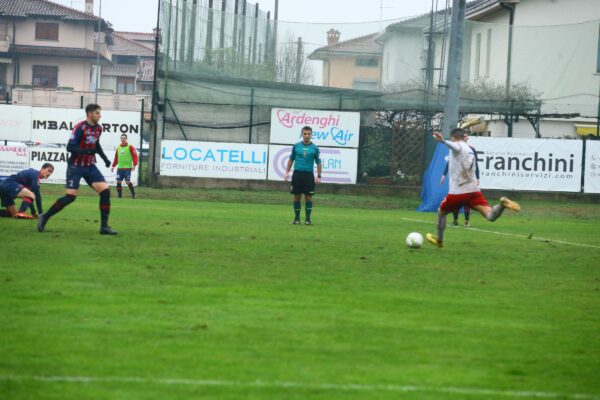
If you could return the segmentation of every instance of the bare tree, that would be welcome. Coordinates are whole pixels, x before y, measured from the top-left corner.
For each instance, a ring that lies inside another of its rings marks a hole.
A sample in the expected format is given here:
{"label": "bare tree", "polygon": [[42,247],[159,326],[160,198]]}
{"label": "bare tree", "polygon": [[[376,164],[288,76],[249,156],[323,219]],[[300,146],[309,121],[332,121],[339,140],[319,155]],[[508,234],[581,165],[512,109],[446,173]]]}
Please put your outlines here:
{"label": "bare tree", "polygon": [[276,77],[277,81],[281,82],[305,84],[313,82],[313,71],[305,55],[304,47],[300,38],[296,39],[289,32],[281,44],[278,47],[276,65]]}

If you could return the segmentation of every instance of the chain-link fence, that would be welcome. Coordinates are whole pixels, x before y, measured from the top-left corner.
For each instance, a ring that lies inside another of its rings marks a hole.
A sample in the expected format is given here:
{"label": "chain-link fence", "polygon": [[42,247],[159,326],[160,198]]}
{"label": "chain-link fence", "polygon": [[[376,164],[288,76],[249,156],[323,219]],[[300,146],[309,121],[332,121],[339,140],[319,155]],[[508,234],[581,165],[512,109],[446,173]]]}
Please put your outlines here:
{"label": "chain-link fence", "polygon": [[[450,9],[435,9],[430,13],[400,20],[369,23],[319,24],[278,21],[275,14],[260,9],[258,5],[236,0],[160,0],[161,57],[158,74],[158,139],[269,144],[272,109],[277,108],[360,112],[360,148],[358,154],[358,182],[418,185],[429,153],[428,140],[431,131],[440,127],[445,96],[445,72],[448,65]],[[468,4],[463,53],[460,111],[462,119],[480,119],[471,128],[476,135],[524,137],[573,137],[587,133],[596,133],[600,63],[597,59],[600,15],[586,15],[575,2],[569,14],[558,20],[555,11],[545,13],[524,4],[516,10],[518,23],[509,24],[510,11],[495,1],[478,0]]]}

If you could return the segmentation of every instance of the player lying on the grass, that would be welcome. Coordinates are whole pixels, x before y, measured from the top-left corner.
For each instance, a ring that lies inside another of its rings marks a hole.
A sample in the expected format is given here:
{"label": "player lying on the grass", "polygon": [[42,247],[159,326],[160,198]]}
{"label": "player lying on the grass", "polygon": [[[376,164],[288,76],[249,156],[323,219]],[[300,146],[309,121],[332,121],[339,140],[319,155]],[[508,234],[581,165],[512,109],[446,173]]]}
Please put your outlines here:
{"label": "player lying on the grass", "polygon": [[[6,209],[0,209],[0,217],[14,217],[32,219],[24,213],[30,206],[32,210],[32,215],[36,215],[35,210],[34,201],[36,202],[38,212],[42,214],[42,201],[39,186],[40,179],[46,179],[52,175],[54,169],[53,164],[45,163],[40,170],[32,169],[24,170],[16,174],[12,175],[0,183],[0,193],[2,206]],[[24,199],[17,213],[14,201],[16,197]]]}
{"label": "player lying on the grass", "polygon": [[103,151],[99,141],[102,131],[102,127],[99,123],[101,116],[101,107],[96,104],[89,104],[86,108],[86,119],[75,126],[66,149],[71,153],[67,163],[66,182],[66,194],[57,200],[47,212],[39,216],[37,227],[39,232],[43,232],[49,219],[68,205],[75,201],[82,177],[100,196],[99,204],[101,220],[100,234],[118,234],[108,224],[110,209],[110,189],[103,176],[96,166],[96,153],[104,160],[106,167],[110,167],[110,162]]}
{"label": "player lying on the grass", "polygon": [[[480,173],[478,165],[477,153],[474,147],[469,145],[469,147],[473,153],[475,160],[475,173],[478,186],[480,181]],[[469,206],[464,206],[463,210],[465,218],[464,226],[469,228],[470,224],[470,218],[471,210]],[[447,162],[444,170],[441,177],[440,182],[440,186],[443,184],[448,174],[449,162]],[[460,213],[460,209],[453,211],[453,225],[456,226],[458,225],[458,218]],[[468,140],[468,135],[465,131],[464,139],[466,143]]]}
{"label": "player lying on the grass", "polygon": [[451,140],[445,140],[443,136],[437,132],[433,134],[436,141],[444,143],[450,149],[449,162],[449,192],[442,202],[438,210],[437,236],[429,233],[425,236],[429,242],[439,247],[443,247],[444,233],[446,226],[447,214],[466,206],[476,210],[489,221],[494,221],[501,216],[505,208],[520,212],[520,206],[515,202],[505,197],[501,197],[500,204],[491,207],[481,192],[479,188],[475,172],[476,157],[465,141],[465,131],[459,128],[451,130]]}
{"label": "player lying on the grass", "polygon": [[119,199],[122,197],[122,182],[124,179],[130,190],[132,198],[136,198],[134,187],[131,181],[131,172],[134,171],[138,163],[138,156],[134,146],[127,143],[127,134],[122,134],[120,138],[120,145],[117,147],[111,169],[113,172],[116,165],[117,169],[117,175],[116,180],[117,184],[116,188]]}
{"label": "player lying on the grass", "polygon": [[[301,131],[302,133],[302,141],[297,143],[292,147],[292,151],[286,167],[286,171],[283,179],[288,180],[290,170],[294,164],[294,171],[292,177],[292,183],[291,192],[294,196],[294,200],[293,204],[295,216],[292,224],[296,225],[300,223],[301,202],[302,194],[305,196],[305,225],[312,225],[311,214],[313,205],[312,198],[315,193],[315,183],[320,184],[322,168],[319,149],[315,144],[311,142],[312,132],[312,128],[308,126],[304,126]],[[317,164],[317,175],[316,180],[313,171],[313,164]]]}

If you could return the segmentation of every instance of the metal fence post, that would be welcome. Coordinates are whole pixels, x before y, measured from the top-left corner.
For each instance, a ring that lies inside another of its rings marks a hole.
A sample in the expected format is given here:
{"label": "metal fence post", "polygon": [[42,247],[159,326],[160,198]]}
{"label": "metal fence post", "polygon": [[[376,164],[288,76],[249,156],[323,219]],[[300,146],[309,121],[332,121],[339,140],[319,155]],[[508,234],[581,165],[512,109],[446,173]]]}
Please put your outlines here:
{"label": "metal fence post", "polygon": [[142,97],[141,102],[141,107],[140,130],[140,152],[139,156],[138,175],[138,186],[140,185],[142,176],[143,154],[143,145],[144,123],[145,101]]}

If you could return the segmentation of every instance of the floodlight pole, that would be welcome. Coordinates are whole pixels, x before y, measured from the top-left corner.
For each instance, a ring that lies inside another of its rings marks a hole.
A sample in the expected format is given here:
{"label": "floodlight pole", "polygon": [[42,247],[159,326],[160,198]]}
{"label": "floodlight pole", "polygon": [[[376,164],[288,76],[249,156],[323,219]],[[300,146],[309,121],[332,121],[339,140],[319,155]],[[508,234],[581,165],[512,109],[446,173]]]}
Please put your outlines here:
{"label": "floodlight pole", "polygon": [[94,103],[97,104],[98,102],[99,75],[100,43],[101,20],[101,12],[102,0],[99,0],[99,7],[98,24],[96,42],[96,54],[97,52],[96,62],[95,95],[95,99]]}
{"label": "floodlight pole", "polygon": [[451,130],[457,127],[458,122],[460,99],[460,89],[461,71],[463,56],[463,47],[466,0],[453,0],[451,25],[450,32],[449,52],[446,95],[444,109],[444,115],[442,129],[443,136],[449,136]]}

